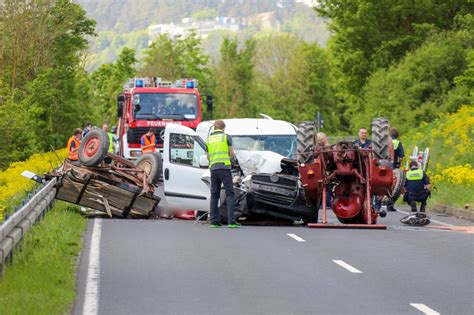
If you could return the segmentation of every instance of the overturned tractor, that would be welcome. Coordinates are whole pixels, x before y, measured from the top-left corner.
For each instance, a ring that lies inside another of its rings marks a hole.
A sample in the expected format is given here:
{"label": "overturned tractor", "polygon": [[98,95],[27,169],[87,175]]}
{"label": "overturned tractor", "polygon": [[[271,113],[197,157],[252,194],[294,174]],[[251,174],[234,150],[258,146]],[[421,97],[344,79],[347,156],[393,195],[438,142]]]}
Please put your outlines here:
{"label": "overturned tractor", "polygon": [[299,168],[300,178],[303,185],[307,201],[314,204],[322,204],[322,224],[308,224],[313,227],[323,226],[327,224],[326,206],[327,193],[332,195],[332,210],[337,218],[341,223],[354,225],[362,227],[375,227],[384,228],[384,226],[376,224],[379,215],[384,216],[385,212],[376,212],[373,207],[373,197],[378,196],[388,196],[396,199],[394,192],[398,191],[401,183],[399,174],[394,174],[390,157],[391,147],[391,141],[389,137],[389,123],[387,119],[377,117],[372,124],[372,146],[368,148],[361,148],[350,141],[341,141],[332,145],[311,145],[307,143],[308,136],[304,135],[311,129],[304,125],[299,130],[299,147],[305,149],[299,150]]}

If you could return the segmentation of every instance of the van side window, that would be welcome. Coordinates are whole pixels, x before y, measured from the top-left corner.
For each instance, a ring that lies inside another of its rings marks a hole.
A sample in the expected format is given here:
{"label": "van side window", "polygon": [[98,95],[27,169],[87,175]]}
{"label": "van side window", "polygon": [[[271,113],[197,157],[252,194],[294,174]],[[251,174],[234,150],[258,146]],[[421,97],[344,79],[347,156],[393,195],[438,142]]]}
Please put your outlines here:
{"label": "van side window", "polygon": [[206,152],[204,148],[204,144],[195,136],[186,135],[182,134],[178,134],[170,133],[170,162],[176,164],[185,165],[193,167],[199,168],[199,160],[201,155],[206,155]]}

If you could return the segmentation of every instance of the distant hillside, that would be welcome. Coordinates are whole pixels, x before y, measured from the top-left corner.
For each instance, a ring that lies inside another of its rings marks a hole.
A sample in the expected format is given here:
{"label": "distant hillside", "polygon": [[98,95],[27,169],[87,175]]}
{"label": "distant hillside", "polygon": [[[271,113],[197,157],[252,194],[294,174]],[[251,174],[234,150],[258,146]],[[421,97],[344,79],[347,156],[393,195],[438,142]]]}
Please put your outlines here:
{"label": "distant hillside", "polygon": [[[182,0],[75,0],[85,8],[89,16],[97,21],[97,29],[98,36],[92,39],[90,48],[89,69],[95,69],[101,64],[110,62],[115,60],[122,47],[126,46],[135,49],[139,57],[142,50],[148,46],[149,39],[147,29],[149,25],[171,23],[180,24],[183,18],[191,17],[193,19],[212,19],[217,16],[227,16],[245,19],[250,22],[265,12],[272,12],[272,18],[275,18],[281,32],[293,33],[307,42],[316,42],[325,47],[329,35],[325,20],[317,15],[312,8],[291,0]],[[212,56],[217,56],[222,39],[222,36],[236,34],[239,38],[251,36],[263,29],[255,25],[250,25],[236,33],[217,31],[209,35],[208,39],[203,41],[203,47]],[[264,30],[268,31],[277,31],[276,29]]]}
{"label": "distant hillside", "polygon": [[195,1],[185,0],[144,0],[140,1],[136,0],[76,0],[76,2],[82,5],[92,18],[96,19],[97,23],[97,31],[113,30],[119,33],[126,33],[147,28],[150,24],[178,22],[183,18],[191,16],[193,13],[210,8],[216,10],[219,15],[228,16],[251,16],[261,12],[272,11],[278,8],[277,3],[289,3],[287,7],[295,7],[293,2],[285,0],[280,1],[270,0],[200,0]]}

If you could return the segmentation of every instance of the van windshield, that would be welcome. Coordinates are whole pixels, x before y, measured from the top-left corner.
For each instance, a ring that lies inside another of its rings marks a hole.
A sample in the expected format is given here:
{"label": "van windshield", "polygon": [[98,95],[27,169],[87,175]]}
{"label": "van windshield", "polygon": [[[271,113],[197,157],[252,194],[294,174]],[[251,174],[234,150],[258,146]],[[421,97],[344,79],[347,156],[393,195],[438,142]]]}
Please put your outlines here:
{"label": "van windshield", "polygon": [[279,154],[288,158],[296,159],[296,135],[232,135],[234,149],[237,150],[260,151],[271,151]]}

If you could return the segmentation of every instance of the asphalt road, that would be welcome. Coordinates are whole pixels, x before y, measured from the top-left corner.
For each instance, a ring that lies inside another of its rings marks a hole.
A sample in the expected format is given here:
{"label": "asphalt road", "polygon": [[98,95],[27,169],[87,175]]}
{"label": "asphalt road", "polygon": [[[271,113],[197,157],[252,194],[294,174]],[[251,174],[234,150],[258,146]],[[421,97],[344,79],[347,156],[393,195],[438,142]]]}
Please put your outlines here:
{"label": "asphalt road", "polygon": [[[301,226],[246,226],[237,230],[225,228],[211,230],[208,225],[186,221],[97,219],[90,221],[78,275],[78,296],[73,310],[75,314],[321,314],[474,314],[474,233],[402,226],[399,220],[404,214],[397,212],[380,221],[388,226],[387,230],[312,229]],[[473,224],[467,221],[433,215],[433,225],[450,224],[464,226]]]}

